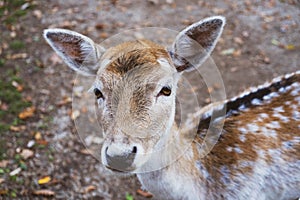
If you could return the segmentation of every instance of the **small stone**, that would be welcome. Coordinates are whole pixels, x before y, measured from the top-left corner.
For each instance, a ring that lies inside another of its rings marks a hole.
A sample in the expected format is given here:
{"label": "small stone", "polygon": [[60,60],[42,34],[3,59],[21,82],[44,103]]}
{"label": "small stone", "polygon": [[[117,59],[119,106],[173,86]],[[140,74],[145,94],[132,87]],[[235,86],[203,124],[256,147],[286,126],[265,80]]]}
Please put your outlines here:
{"label": "small stone", "polygon": [[31,148],[35,145],[35,141],[34,140],[30,140],[27,144],[27,148]]}
{"label": "small stone", "polygon": [[242,34],[243,37],[248,38],[249,37],[249,33],[247,31],[243,31]]}
{"label": "small stone", "polygon": [[34,9],[33,14],[37,19],[41,19],[42,17],[42,12],[39,10],[35,10]]}
{"label": "small stone", "polygon": [[10,32],[10,36],[11,38],[15,38],[17,34],[15,33],[17,32],[14,31]]}
{"label": "small stone", "polygon": [[270,58],[269,57],[265,57],[263,61],[265,62],[263,63],[270,64]]}
{"label": "small stone", "polygon": [[234,37],[234,42],[238,44],[243,44],[245,42],[239,37]]}

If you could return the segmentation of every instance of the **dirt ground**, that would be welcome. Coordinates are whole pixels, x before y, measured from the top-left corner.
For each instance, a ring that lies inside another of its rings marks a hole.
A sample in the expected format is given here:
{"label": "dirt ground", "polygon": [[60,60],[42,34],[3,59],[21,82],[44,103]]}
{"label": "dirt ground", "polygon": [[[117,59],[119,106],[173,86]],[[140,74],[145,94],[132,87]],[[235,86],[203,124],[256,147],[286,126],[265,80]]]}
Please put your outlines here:
{"label": "dirt ground", "polygon": [[[22,16],[17,18],[15,22],[7,22],[7,17],[14,11],[9,11],[1,15],[0,74],[3,81],[11,80],[7,75],[8,70],[18,77],[19,82],[11,82],[22,95],[22,101],[30,102],[32,111],[27,110],[28,115],[16,122],[11,114],[0,118],[2,125],[9,125],[8,129],[0,129],[0,199],[128,199],[146,199],[136,193],[140,185],[135,177],[117,177],[105,170],[100,162],[92,156],[86,150],[77,133],[71,116],[72,110],[71,102],[73,82],[76,74],[65,65],[54,53],[42,38],[43,29],[56,27],[70,29],[89,36],[95,41],[100,42],[127,29],[147,27],[162,27],[179,31],[188,25],[205,17],[216,15],[224,15],[228,20],[223,34],[212,56],[222,76],[227,96],[231,97],[249,87],[261,84],[279,75],[296,71],[300,69],[300,2],[296,0],[241,1],[229,0],[204,1],[156,0],[127,0],[121,1],[115,0],[58,0],[30,1],[23,0],[22,5],[16,5],[15,9],[28,11]],[[10,103],[0,98],[0,111],[9,111]],[[202,97],[199,104],[203,105],[210,101]],[[0,8],[4,8],[8,1],[0,1]],[[200,90],[207,89],[202,85],[198,85]],[[21,109],[19,113],[25,113]]]}

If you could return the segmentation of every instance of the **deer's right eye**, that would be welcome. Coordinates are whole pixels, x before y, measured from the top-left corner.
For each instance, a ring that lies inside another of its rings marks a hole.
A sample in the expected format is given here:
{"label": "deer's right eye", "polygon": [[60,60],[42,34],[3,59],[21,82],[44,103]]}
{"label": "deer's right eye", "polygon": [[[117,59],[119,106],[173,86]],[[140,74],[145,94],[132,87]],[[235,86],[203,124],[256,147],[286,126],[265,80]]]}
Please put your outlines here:
{"label": "deer's right eye", "polygon": [[103,93],[98,89],[96,87],[94,90],[94,93],[97,99],[104,99]]}

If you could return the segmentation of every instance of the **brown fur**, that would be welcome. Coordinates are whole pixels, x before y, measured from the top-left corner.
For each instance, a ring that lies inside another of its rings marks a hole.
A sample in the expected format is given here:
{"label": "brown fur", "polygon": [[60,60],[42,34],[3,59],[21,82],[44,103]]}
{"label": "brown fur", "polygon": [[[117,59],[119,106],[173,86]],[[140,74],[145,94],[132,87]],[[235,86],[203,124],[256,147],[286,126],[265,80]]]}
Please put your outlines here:
{"label": "brown fur", "polygon": [[154,67],[158,67],[157,59],[164,57],[169,57],[168,52],[163,47],[152,42],[147,40],[138,40],[136,41],[123,43],[117,46],[110,49],[110,55],[104,55],[104,57],[112,61],[107,68],[107,71],[115,74],[121,76],[125,74],[129,71],[136,67],[146,65],[144,64],[150,65]]}

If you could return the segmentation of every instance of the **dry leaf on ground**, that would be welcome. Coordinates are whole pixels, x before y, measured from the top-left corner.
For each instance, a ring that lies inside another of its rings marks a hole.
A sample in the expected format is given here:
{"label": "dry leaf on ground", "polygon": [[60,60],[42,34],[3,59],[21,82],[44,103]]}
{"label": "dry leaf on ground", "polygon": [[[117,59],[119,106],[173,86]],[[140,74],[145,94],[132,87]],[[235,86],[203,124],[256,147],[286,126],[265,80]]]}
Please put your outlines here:
{"label": "dry leaf on ground", "polygon": [[31,150],[27,149],[23,149],[20,155],[21,155],[22,158],[26,160],[29,158],[33,157],[34,156],[34,152]]}
{"label": "dry leaf on ground", "polygon": [[26,126],[10,126],[10,130],[15,132],[22,131],[26,129]]}
{"label": "dry leaf on ground", "polygon": [[33,105],[32,107],[29,107],[27,108],[19,114],[19,118],[22,119],[26,119],[33,116],[36,109]]}
{"label": "dry leaf on ground", "polygon": [[81,193],[85,194],[95,190],[97,188],[93,185],[88,185],[90,186],[87,186],[83,189]]}
{"label": "dry leaf on ground", "polygon": [[4,160],[0,161],[0,168],[6,168],[9,162],[8,160]]}
{"label": "dry leaf on ground", "polygon": [[19,166],[18,168],[9,173],[10,176],[14,176],[20,173],[22,170]]}
{"label": "dry leaf on ground", "polygon": [[40,184],[40,185],[49,183],[51,181],[51,177],[49,176],[45,176],[47,177],[44,177],[38,180],[38,184]]}
{"label": "dry leaf on ground", "polygon": [[139,189],[136,191],[137,194],[146,198],[150,198],[154,196],[150,193],[146,191]]}
{"label": "dry leaf on ground", "polygon": [[0,189],[0,195],[4,195],[8,194],[8,190],[4,189]]}
{"label": "dry leaf on ground", "polygon": [[77,119],[80,115],[80,111],[78,110],[73,110],[71,117],[72,121],[73,120]]}
{"label": "dry leaf on ground", "polygon": [[33,194],[37,195],[46,196],[54,196],[55,194],[55,192],[51,190],[45,189],[41,189],[39,190],[35,190],[34,189]]}

